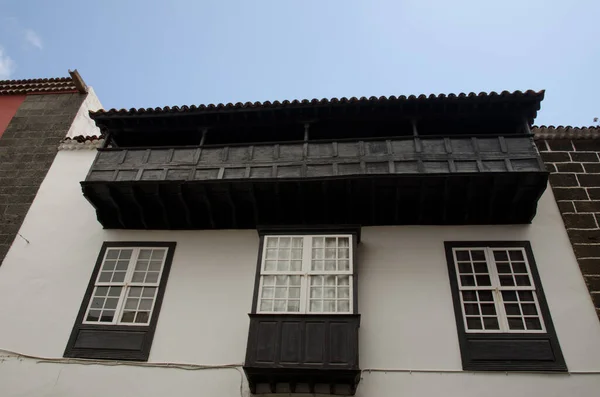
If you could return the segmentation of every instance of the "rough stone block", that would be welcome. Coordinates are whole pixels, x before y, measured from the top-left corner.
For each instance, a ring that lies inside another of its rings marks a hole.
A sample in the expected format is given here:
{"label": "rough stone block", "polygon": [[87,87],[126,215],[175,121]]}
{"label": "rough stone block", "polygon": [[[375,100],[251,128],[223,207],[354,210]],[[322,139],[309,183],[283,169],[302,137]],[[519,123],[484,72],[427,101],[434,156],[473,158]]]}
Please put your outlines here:
{"label": "rough stone block", "polygon": [[584,172],[584,170],[582,164],[578,163],[566,163],[562,164],[556,164],[556,169],[558,172],[562,172],[579,173]]}
{"label": "rough stone block", "polygon": [[582,187],[600,187],[600,174],[579,174],[577,178],[578,178],[579,182]]}
{"label": "rough stone block", "polygon": [[574,151],[574,149],[571,140],[566,139],[564,140],[548,140],[547,143],[551,151]]}
{"label": "rough stone block", "polygon": [[540,154],[544,162],[550,163],[565,162],[570,162],[571,158],[567,152],[542,152]]}
{"label": "rough stone block", "polygon": [[585,153],[571,152],[570,156],[573,162],[600,162],[596,153]]}
{"label": "rough stone block", "polygon": [[[552,187],[553,192],[556,200],[558,201],[573,200],[588,200],[588,196],[584,188],[570,188]],[[600,191],[599,194],[600,197]]]}
{"label": "rough stone block", "polygon": [[575,187],[579,186],[577,179],[575,174],[565,174],[558,173],[554,174],[550,174],[549,178],[551,185],[559,187]]}
{"label": "rough stone block", "polygon": [[563,214],[563,218],[566,228],[597,228],[596,222],[594,216],[591,214]]}

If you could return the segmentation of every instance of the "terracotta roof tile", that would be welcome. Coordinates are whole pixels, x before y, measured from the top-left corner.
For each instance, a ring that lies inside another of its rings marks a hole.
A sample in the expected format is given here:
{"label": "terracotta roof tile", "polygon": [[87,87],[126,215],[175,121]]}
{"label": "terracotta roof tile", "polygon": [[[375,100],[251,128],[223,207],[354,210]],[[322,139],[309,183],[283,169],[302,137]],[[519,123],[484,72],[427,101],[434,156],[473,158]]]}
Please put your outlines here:
{"label": "terracotta roof tile", "polygon": [[[32,79],[10,80],[0,80],[0,95],[20,95],[34,93],[50,93],[73,92],[78,92],[83,93],[87,89],[76,70],[72,71],[69,71],[71,77],[47,78]],[[77,79],[81,80],[80,81],[79,87]]]}
{"label": "terracotta roof tile", "polygon": [[445,100],[460,100],[477,98],[482,99],[499,99],[527,97],[541,101],[544,96],[544,91],[528,90],[524,92],[520,91],[504,91],[497,93],[493,91],[488,93],[482,92],[478,93],[440,94],[400,96],[362,97],[319,99],[312,99],[275,101],[235,103],[182,106],[146,108],[117,109],[90,111],[90,116],[94,119],[113,116],[117,117],[150,114],[200,113],[209,112],[221,112],[236,111],[248,109],[259,109],[295,107],[336,104],[360,104],[394,102],[398,101],[403,102]]}
{"label": "terracotta roof tile", "polygon": [[551,139],[600,139],[600,126],[579,127],[565,126],[560,125],[556,127],[551,125],[549,126],[541,125],[543,126],[534,126],[531,130],[535,137],[535,139],[542,139],[546,140]]}

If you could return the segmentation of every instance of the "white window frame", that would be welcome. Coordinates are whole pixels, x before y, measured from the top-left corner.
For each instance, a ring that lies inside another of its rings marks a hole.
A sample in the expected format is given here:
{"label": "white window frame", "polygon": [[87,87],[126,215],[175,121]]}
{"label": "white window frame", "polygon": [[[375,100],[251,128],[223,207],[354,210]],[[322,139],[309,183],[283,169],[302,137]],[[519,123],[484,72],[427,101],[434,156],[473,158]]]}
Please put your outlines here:
{"label": "white window frame", "polygon": [[[169,251],[169,247],[164,247],[144,246],[140,247],[134,246],[127,246],[123,247],[117,246],[108,246],[105,251],[102,261],[100,265],[92,293],[83,319],[82,324],[91,325],[108,326],[112,325],[127,326],[148,326],[151,322],[156,304],[159,288]],[[155,288],[155,293],[153,299],[152,305],[149,311],[148,321],[144,323],[126,322],[120,322],[129,291],[131,287],[146,287]],[[111,322],[91,321],[86,320],[90,311],[93,310],[92,305],[95,294],[98,287],[122,287],[121,293],[118,298],[119,300],[115,309],[115,314]],[[135,266],[138,260],[141,250],[163,250],[164,254],[159,272],[157,281],[153,283],[139,282],[135,282],[131,281],[135,270]],[[99,281],[105,261],[110,250],[126,250],[131,248],[132,252],[123,282],[101,282]]]}
{"label": "white window frame", "polygon": [[[464,327],[466,333],[501,333],[512,334],[517,333],[538,334],[547,332],[543,314],[540,308],[538,295],[526,250],[522,247],[502,246],[503,247],[471,246],[454,246],[452,250],[454,265]],[[502,295],[502,291],[531,291],[533,295],[536,308],[541,325],[541,330],[514,330],[509,328],[508,321],[508,317],[506,312]],[[470,330],[467,325],[467,316],[465,309],[462,291],[491,291],[494,301],[499,326],[499,330],[474,329]],[[465,250],[480,250],[484,251],[486,264],[491,282],[491,286],[461,286],[460,274],[456,252]],[[495,258],[493,254],[494,251],[521,251],[529,277],[530,282],[530,286],[501,286]]]}
{"label": "white window frame", "polygon": [[[321,234],[299,235],[290,234],[282,235],[272,234],[270,235],[264,235],[260,267],[260,276],[259,285],[256,302],[257,302],[256,313],[263,314],[290,314],[303,315],[307,314],[314,315],[345,315],[354,313],[354,271],[353,267],[354,257],[354,252],[353,235],[349,234]],[[318,275],[349,275],[349,312],[309,312],[309,304],[310,276],[315,276]],[[298,312],[288,311],[264,311],[260,310],[264,276],[301,276],[300,293],[300,309]],[[313,237],[330,238],[339,238],[340,237],[349,239],[349,269],[346,271],[321,271],[311,270],[312,252],[312,241]],[[303,238],[302,266],[300,271],[265,271],[267,244],[267,239],[275,237]]]}

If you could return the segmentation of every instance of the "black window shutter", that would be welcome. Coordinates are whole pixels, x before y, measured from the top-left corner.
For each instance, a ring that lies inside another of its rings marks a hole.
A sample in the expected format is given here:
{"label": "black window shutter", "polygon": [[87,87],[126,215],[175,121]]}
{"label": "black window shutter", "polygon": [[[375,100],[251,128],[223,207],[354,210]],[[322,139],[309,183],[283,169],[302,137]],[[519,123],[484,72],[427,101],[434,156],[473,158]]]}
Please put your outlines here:
{"label": "black window shutter", "polygon": [[[101,249],[70,337],[63,357],[100,359],[147,361],[152,343],[173,258],[176,242],[105,242]],[[115,247],[168,247],[167,253],[152,315],[149,326],[87,324],[82,323],[95,286],[95,282],[103,260],[106,250]]]}
{"label": "black window shutter", "polygon": [[[525,241],[498,242],[494,241],[472,241],[462,242],[445,242],[445,248],[461,353],[463,370],[515,371],[567,371],[567,369],[549,311],[531,248],[530,243]],[[535,285],[540,308],[546,327],[546,333],[466,333],[465,329],[457,279],[452,249],[465,247],[521,247],[525,249],[530,268]]]}

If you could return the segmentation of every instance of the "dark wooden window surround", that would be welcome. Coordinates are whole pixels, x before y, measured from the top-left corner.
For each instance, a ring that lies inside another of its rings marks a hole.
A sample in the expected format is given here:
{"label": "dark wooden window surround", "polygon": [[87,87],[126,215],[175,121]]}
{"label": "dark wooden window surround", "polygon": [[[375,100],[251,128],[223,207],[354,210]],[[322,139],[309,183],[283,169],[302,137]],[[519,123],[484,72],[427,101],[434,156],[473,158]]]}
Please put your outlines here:
{"label": "dark wooden window surround", "polygon": [[[170,270],[176,245],[176,242],[105,242],[102,246],[95,266],[65,351],[64,357],[120,360],[147,361],[148,359]],[[124,325],[84,324],[83,322],[95,285],[98,274],[102,265],[106,250],[115,247],[164,247],[168,248],[151,318],[149,324],[144,326]]]}
{"label": "dark wooden window surround", "polygon": [[[501,242],[493,241],[445,242],[445,247],[460,347],[463,367],[464,370],[517,371],[568,371],[564,360],[545,297],[531,247],[529,242],[523,241]],[[524,249],[528,260],[535,287],[540,309],[546,328],[546,333],[467,333],[465,329],[452,248],[467,248],[469,247],[516,247]]]}
{"label": "dark wooden window surround", "polygon": [[[256,394],[258,385],[264,385],[272,392],[280,392],[278,384],[287,384],[287,390],[294,392],[307,392],[314,393],[318,384],[328,385],[327,391],[331,394],[354,394],[360,378],[360,371],[358,359],[358,330],[360,323],[357,301],[357,291],[356,250],[360,235],[360,227],[315,227],[293,228],[259,228],[260,244],[254,292],[246,357],[244,368],[252,392]],[[294,235],[343,234],[351,234],[353,253],[353,314],[257,314],[258,295],[264,236],[278,234]]]}

